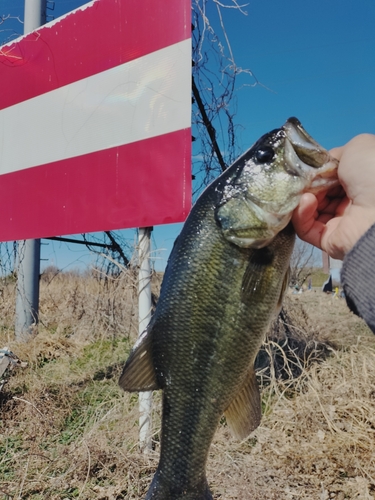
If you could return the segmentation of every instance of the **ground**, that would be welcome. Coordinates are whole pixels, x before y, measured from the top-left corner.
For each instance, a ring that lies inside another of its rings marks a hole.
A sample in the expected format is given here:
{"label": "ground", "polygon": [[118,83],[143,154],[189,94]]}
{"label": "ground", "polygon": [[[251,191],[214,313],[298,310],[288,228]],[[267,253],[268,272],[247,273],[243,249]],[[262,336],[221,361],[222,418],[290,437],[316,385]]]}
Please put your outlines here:
{"label": "ground", "polygon": [[[122,365],[137,334],[137,314],[135,276],[129,272],[111,280],[93,272],[87,275],[65,274],[43,277],[41,284],[40,332],[25,345],[14,342],[13,324],[15,284],[10,281],[3,283],[0,298],[1,321],[0,347],[8,346],[21,359],[28,362],[27,368],[14,368],[1,394],[0,433],[0,499],[88,499],[106,500],[143,498],[156,468],[159,450],[160,394],[154,393],[153,430],[153,450],[146,455],[138,451],[137,395],[122,393],[117,384]],[[293,500],[300,499],[318,500],[375,499],[375,339],[364,323],[349,311],[344,300],[316,291],[288,296],[287,307],[302,336],[316,345],[326,345],[325,355],[311,362],[307,368],[302,360],[298,379],[278,380],[272,370],[261,376],[263,415],[261,425],[248,439],[241,443],[232,438],[223,420],[217,431],[210,451],[207,474],[215,499]],[[271,338],[265,349],[281,349]]]}

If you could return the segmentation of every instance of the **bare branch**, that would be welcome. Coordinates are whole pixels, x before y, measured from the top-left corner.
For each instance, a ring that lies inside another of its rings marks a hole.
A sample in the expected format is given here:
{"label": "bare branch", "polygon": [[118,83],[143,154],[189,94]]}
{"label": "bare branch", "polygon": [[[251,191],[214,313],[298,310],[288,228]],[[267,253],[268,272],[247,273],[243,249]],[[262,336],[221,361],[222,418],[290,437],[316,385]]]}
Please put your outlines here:
{"label": "bare branch", "polygon": [[[22,34],[23,28],[20,33],[13,28],[7,27],[0,30],[0,45],[8,43]],[[23,22],[19,16],[13,16],[10,14],[5,15],[0,15],[0,26],[4,25],[8,26],[18,22],[23,26]]]}
{"label": "bare branch", "polygon": [[[238,125],[235,124],[237,80],[240,75],[244,77],[239,88],[257,86],[259,82],[250,69],[244,69],[237,66],[234,54],[225,25],[225,17],[222,9],[230,8],[238,10],[240,14],[247,15],[243,9],[246,5],[240,5],[237,0],[232,0],[227,3],[217,0],[193,0],[193,22],[194,26],[193,37],[193,135],[197,140],[193,146],[193,172],[197,180],[194,192],[198,192],[237,158],[242,151],[236,139]],[[208,14],[208,8],[211,4],[210,14]]]}
{"label": "bare branch", "polygon": [[297,240],[291,259],[290,264],[291,273],[290,274],[290,285],[295,286],[295,285],[300,286],[304,283],[311,274],[316,266],[316,256],[313,246],[298,239]]}
{"label": "bare branch", "polygon": [[233,5],[223,4],[224,3],[217,1],[219,0],[213,0],[217,5],[223,8],[230,9],[236,9],[240,11],[243,15],[247,16],[248,14],[246,11],[242,10],[243,8],[248,6],[250,4],[246,3],[248,4],[239,5],[237,1],[236,0],[232,0]]}

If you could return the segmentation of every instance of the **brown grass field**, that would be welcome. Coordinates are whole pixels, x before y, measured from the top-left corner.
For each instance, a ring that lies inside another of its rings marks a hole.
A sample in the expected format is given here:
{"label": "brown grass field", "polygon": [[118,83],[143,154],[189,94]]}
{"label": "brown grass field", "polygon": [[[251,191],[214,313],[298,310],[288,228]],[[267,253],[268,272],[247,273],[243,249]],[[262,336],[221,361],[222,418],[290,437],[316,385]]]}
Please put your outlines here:
{"label": "brown grass field", "polygon": [[[8,346],[28,367],[13,369],[0,397],[0,498],[9,500],[22,499],[89,499],[106,500],[143,498],[157,464],[159,448],[160,395],[155,392],[153,416],[153,451],[146,455],[138,451],[137,395],[123,393],[117,384],[122,365],[137,334],[137,289],[133,274],[124,272],[118,279],[109,279],[94,273],[81,276],[74,274],[45,275],[41,281],[40,320],[39,333],[26,345],[14,342],[14,283],[3,283],[0,292],[0,347]],[[280,342],[270,339],[264,349],[279,356],[293,377],[280,379],[273,365],[258,375],[262,385],[263,418],[260,426],[246,441],[238,442],[232,438],[223,421],[218,429],[210,451],[207,474],[215,499],[296,500],[360,499],[365,500],[375,499],[375,339],[362,321],[349,312],[344,300],[314,291],[288,297],[287,306],[296,334],[307,345],[299,357],[290,361]]]}

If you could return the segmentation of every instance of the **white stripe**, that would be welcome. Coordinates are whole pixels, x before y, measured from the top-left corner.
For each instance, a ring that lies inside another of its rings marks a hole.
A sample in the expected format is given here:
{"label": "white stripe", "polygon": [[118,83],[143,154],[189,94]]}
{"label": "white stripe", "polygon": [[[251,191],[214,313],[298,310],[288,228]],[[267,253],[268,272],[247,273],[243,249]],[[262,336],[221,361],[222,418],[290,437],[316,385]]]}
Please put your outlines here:
{"label": "white stripe", "polygon": [[0,174],[9,173],[27,168],[110,148],[138,141],[190,127],[191,121],[191,40],[186,40],[135,60],[10,107],[0,111]]}

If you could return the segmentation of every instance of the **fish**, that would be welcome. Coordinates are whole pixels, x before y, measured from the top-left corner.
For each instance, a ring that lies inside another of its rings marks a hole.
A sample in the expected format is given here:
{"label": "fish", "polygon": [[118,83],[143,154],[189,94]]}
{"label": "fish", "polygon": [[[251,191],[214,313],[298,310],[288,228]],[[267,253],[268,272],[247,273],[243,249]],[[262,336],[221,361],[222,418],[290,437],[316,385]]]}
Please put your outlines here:
{"label": "fish", "polygon": [[296,234],[290,220],[302,194],[307,191],[316,193],[337,184],[337,161],[306,132],[297,118],[289,118],[283,126],[264,135],[206,188],[194,205],[174,245],[167,264],[156,309],[148,326],[135,344],[125,364],[119,383],[125,391],[163,390],[160,460],[145,500],[208,500],[213,498],[206,477],[206,464],[212,439],[223,415],[234,436],[240,440],[246,439],[259,425],[261,418],[261,400],[253,364],[271,321],[280,309],[283,295],[288,285],[288,268]]}

